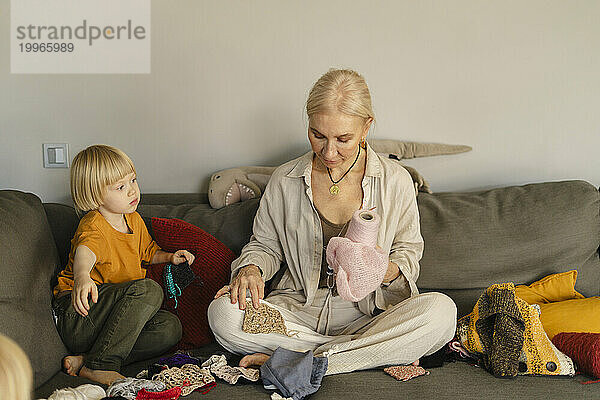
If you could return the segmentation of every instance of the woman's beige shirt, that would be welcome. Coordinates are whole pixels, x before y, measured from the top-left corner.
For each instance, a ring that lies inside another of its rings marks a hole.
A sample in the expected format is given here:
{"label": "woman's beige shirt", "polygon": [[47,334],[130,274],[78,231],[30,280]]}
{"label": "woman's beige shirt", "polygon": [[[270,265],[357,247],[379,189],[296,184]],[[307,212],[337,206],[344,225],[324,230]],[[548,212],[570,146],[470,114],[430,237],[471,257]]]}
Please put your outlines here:
{"label": "woman's beige shirt", "polygon": [[[311,306],[319,284],[323,248],[321,222],[313,202],[311,180],[313,152],[310,152],[277,168],[273,173],[267,185],[254,220],[252,237],[242,250],[241,254],[232,264],[232,278],[236,275],[239,269],[249,264],[256,264],[261,270],[265,281],[270,280],[281,267],[286,269],[271,294],[288,293],[297,298],[301,295],[306,306]],[[366,168],[362,182],[364,210],[372,208],[381,216],[378,238],[378,245],[389,254],[390,260],[398,265],[402,274],[387,287],[381,287],[358,303],[359,310],[368,315],[372,315],[375,307],[382,310],[418,293],[416,282],[420,271],[419,263],[423,250],[423,241],[420,231],[419,217],[414,186],[411,176],[397,161],[385,158],[375,153],[368,145]]]}

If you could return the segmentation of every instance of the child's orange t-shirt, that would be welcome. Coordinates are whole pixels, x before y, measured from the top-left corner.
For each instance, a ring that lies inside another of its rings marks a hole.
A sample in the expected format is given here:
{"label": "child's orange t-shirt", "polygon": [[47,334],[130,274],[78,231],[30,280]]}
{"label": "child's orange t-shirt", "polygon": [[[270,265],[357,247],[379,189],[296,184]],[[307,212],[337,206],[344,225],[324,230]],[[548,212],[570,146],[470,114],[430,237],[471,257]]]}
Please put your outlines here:
{"label": "child's orange t-shirt", "polygon": [[61,292],[73,289],[73,263],[75,252],[78,246],[85,245],[96,255],[96,262],[90,273],[90,277],[96,284],[111,283],[120,283],[145,278],[147,270],[142,266],[142,262],[146,264],[150,263],[154,255],[160,248],[150,235],[140,215],[136,212],[129,214],[124,214],[126,222],[132,233],[122,233],[113,228],[99,212],[95,210],[87,213],[81,220],[72,240],[68,263],[64,270],[58,275],[58,283],[53,292],[55,296]]}

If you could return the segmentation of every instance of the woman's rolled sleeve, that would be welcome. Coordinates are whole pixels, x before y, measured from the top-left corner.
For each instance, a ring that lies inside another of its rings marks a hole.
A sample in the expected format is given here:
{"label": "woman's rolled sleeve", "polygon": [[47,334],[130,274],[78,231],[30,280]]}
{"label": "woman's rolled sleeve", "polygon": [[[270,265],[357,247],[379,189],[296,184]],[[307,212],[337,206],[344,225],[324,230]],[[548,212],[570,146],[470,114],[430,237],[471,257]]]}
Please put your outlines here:
{"label": "woman's rolled sleeve", "polygon": [[399,215],[399,221],[394,239],[390,249],[389,260],[397,265],[400,271],[400,275],[388,286],[376,291],[375,300],[375,305],[381,309],[385,309],[387,305],[396,304],[408,297],[418,294],[418,290],[416,284],[420,270],[419,260],[421,259],[424,245],[420,230],[420,225],[418,209],[414,188],[412,184],[404,185],[405,190],[401,191],[403,196],[400,202],[402,208]]}
{"label": "woman's rolled sleeve", "polygon": [[236,276],[240,269],[250,264],[258,266],[261,271],[264,281],[271,279],[280,268],[283,258],[283,251],[274,220],[277,216],[276,210],[276,206],[279,196],[275,196],[272,179],[267,186],[263,195],[253,223],[253,234],[248,244],[243,247],[241,254],[232,264],[232,279]]}

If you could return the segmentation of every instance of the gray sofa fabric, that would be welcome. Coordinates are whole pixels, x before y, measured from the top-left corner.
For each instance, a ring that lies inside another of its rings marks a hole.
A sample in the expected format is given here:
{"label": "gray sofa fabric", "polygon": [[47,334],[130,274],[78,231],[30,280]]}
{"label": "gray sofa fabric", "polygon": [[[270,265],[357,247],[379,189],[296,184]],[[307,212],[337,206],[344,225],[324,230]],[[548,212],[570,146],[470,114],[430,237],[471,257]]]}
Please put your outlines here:
{"label": "gray sofa fabric", "polygon": [[425,247],[421,265],[421,271],[417,284],[420,289],[443,291],[455,300],[459,309],[459,317],[470,312],[482,290],[493,284],[510,281],[517,284],[532,282],[550,274],[574,269],[578,270],[577,290],[588,297],[600,294],[600,263],[598,255],[598,245],[600,241],[600,199],[598,190],[587,182],[579,181],[567,181],[534,184],[467,193],[419,194],[418,201]]}
{"label": "gray sofa fabric", "polygon": [[51,310],[51,294],[50,279],[59,264],[59,259],[50,228],[40,199],[33,194],[14,191],[0,191],[0,288],[0,332],[14,339],[23,349],[30,359],[34,373],[34,385],[39,386],[58,372],[60,368],[60,360],[67,353],[54,325]]}
{"label": "gray sofa fabric", "polygon": [[[600,195],[595,187],[580,180],[510,187],[470,193],[419,194],[418,200],[425,246],[418,286],[424,291],[443,291],[455,300],[461,316],[469,312],[484,288],[498,282],[529,283],[548,274],[576,269],[580,272],[576,288],[587,296],[599,295]],[[54,204],[41,204],[35,196],[13,191],[0,191],[0,235],[3,273],[0,330],[16,338],[37,365],[45,364],[47,371],[36,369],[36,397],[47,397],[55,388],[79,385],[87,381],[57,372],[49,382],[42,383],[51,371],[58,371],[64,350],[49,316],[50,282],[55,270],[64,264],[78,219],[72,207]],[[523,398],[600,398],[600,385],[580,385],[586,377],[519,377],[513,380],[497,379],[487,372],[458,361],[431,370],[431,375],[399,383],[379,369],[325,377],[321,388],[311,399],[340,399],[352,396],[383,398]],[[182,219],[199,226],[220,240],[238,254],[251,235],[252,223],[259,200],[254,199],[217,210],[202,202],[202,195],[143,195],[138,210],[148,224],[153,216]],[[267,399],[269,393],[258,384],[229,385],[219,380],[218,386],[206,395],[192,394],[188,399],[213,398]],[[206,357],[224,350],[214,343],[193,352],[197,355]],[[125,374],[132,376],[147,366],[152,360],[125,367]],[[40,287],[40,298],[31,294],[30,287]],[[17,226],[16,220],[27,221],[27,227]],[[34,304],[44,303],[35,313],[32,309]],[[24,276],[11,277],[16,269]],[[35,354],[38,348],[44,348],[43,354]],[[28,250],[28,255],[15,255]],[[42,363],[34,357],[43,357]]]}

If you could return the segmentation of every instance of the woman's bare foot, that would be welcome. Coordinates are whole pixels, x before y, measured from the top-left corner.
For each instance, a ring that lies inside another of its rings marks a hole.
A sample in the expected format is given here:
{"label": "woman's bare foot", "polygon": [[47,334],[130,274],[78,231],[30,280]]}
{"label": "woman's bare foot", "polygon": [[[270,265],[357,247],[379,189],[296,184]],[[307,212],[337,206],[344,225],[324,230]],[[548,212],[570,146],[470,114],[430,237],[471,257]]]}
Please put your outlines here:
{"label": "woman's bare foot", "polygon": [[239,363],[240,368],[241,367],[260,366],[264,364],[270,357],[269,355],[262,353],[255,353],[253,354],[247,355],[242,358]]}
{"label": "woman's bare foot", "polygon": [[115,371],[93,370],[83,366],[79,372],[79,376],[83,377],[98,383],[110,386],[114,381],[125,378],[119,373]]}
{"label": "woman's bare foot", "polygon": [[77,376],[82,368],[84,359],[82,355],[71,355],[63,358],[62,367],[63,365],[63,371],[69,375],[73,376]]}

